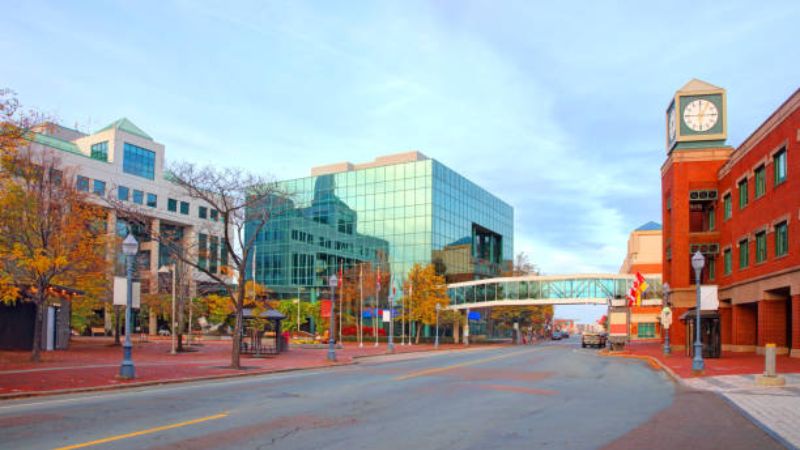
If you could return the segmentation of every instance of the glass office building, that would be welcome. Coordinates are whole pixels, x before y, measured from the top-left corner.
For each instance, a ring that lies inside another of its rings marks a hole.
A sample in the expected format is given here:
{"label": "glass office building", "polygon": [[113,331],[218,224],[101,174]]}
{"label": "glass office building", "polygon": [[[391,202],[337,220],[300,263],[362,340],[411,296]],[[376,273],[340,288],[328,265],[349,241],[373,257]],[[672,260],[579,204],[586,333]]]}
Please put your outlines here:
{"label": "glass office building", "polygon": [[[285,197],[280,210],[256,238],[255,272],[249,267],[247,277],[265,285],[278,297],[310,297],[312,289],[327,286],[327,279],[343,266],[345,270],[365,262],[379,267],[383,274],[391,273],[397,286],[415,263],[428,264],[434,262],[450,281],[461,281],[496,276],[509,268],[513,257],[513,207],[444,165],[417,152],[380,157],[371,163],[361,164],[342,163],[312,169],[312,176],[279,182],[278,189]],[[384,287],[388,284],[388,276],[384,275]]]}

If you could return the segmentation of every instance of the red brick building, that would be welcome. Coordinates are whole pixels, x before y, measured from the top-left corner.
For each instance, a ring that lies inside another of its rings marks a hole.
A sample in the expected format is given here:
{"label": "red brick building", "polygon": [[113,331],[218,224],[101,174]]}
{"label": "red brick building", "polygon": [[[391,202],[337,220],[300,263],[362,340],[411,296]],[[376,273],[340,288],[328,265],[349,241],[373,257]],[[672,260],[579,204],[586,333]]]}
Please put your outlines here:
{"label": "red brick building", "polygon": [[[800,89],[791,96],[736,149],[726,145],[726,98],[724,89],[693,79],[677,92],[667,111],[667,159],[662,167],[663,278],[672,288],[671,300],[676,318],[695,305],[695,284],[690,259],[695,250],[707,257],[700,284],[718,286],[720,324],[723,351],[762,351],[766,343],[775,343],[781,352],[800,357],[800,203]],[[677,322],[672,329],[672,343],[680,347],[686,344],[685,328]]]}

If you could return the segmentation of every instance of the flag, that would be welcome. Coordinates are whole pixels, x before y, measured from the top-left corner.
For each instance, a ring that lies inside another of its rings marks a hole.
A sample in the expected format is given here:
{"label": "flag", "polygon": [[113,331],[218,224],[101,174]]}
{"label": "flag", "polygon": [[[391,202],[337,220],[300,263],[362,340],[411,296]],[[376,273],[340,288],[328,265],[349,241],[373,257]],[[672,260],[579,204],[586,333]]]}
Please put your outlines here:
{"label": "flag", "polygon": [[635,275],[638,282],[640,284],[644,283],[645,281],[644,277],[642,276],[640,272],[637,271]]}
{"label": "flag", "polygon": [[342,261],[340,260],[339,268],[338,273],[338,288],[341,289],[343,284],[343,278],[342,265]]}
{"label": "flag", "polygon": [[379,294],[381,287],[381,275],[380,266],[377,271],[377,290]]}

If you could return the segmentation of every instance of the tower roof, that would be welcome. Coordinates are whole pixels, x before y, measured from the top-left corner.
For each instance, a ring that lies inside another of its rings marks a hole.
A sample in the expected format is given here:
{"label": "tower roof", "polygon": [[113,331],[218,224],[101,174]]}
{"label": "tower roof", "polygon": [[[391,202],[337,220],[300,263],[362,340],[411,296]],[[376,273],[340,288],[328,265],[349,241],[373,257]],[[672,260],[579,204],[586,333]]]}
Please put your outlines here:
{"label": "tower roof", "polygon": [[148,140],[152,140],[154,139],[141,129],[126,118],[122,118],[97,131],[97,133],[110,129],[117,129],[125,132],[130,134],[138,136]]}
{"label": "tower roof", "polygon": [[679,92],[700,92],[712,90],[719,90],[723,89],[719,87],[698,79],[697,78],[693,78],[682,87],[679,90]]}
{"label": "tower roof", "polygon": [[662,225],[653,221],[650,221],[646,223],[635,229],[635,231],[658,231],[662,230]]}

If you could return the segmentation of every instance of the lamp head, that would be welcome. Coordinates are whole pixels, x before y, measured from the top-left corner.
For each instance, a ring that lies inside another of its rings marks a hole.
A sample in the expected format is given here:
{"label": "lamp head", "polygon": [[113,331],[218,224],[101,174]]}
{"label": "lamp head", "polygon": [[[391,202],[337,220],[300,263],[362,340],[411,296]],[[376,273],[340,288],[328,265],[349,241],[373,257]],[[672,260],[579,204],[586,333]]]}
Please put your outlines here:
{"label": "lamp head", "polygon": [[335,275],[331,275],[328,280],[330,288],[331,287],[336,287],[338,284],[338,279],[336,275],[334,274]]}
{"label": "lamp head", "polygon": [[703,269],[705,263],[705,259],[703,255],[698,251],[691,257],[691,262],[693,269],[697,271],[702,270],[702,267]]}
{"label": "lamp head", "polygon": [[122,244],[122,249],[123,253],[127,256],[132,256],[137,254],[138,250],[138,241],[134,238],[133,234],[129,234],[124,240]]}
{"label": "lamp head", "polygon": [[439,303],[436,303],[435,306],[436,311],[440,311],[441,307]]}

